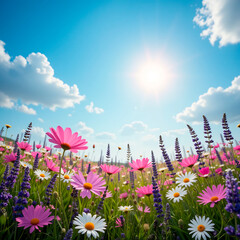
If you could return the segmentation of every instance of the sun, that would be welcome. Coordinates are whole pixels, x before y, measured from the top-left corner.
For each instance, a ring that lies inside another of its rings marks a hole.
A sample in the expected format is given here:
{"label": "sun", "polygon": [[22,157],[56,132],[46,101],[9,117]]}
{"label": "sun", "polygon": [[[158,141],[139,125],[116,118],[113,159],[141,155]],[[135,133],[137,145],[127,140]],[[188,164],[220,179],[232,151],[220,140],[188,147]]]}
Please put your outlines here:
{"label": "sun", "polygon": [[138,64],[134,71],[134,77],[135,87],[138,87],[144,94],[157,96],[162,93],[164,93],[171,84],[172,76],[170,65],[165,61],[164,63],[160,58],[156,58],[156,59],[148,57],[145,60]]}

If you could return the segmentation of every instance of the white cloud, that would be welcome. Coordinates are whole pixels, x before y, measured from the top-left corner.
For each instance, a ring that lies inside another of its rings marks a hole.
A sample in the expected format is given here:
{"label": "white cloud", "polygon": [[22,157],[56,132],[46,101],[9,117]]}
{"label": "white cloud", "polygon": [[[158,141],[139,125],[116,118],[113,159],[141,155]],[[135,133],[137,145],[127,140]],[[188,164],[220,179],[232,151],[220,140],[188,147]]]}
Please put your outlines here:
{"label": "white cloud", "polygon": [[158,142],[158,136],[157,136],[150,134],[146,134],[148,135],[143,136],[141,140],[144,142]]}
{"label": "white cloud", "polygon": [[169,130],[161,133],[161,135],[168,137],[172,136],[175,137],[177,135],[182,135],[186,134],[187,130],[187,128],[181,128],[183,129],[179,129]]}
{"label": "white cloud", "polygon": [[72,114],[68,114],[68,117],[72,117]]}
{"label": "white cloud", "polygon": [[115,134],[108,132],[104,132],[96,134],[96,139],[107,140],[114,140],[116,138]]}
{"label": "white cloud", "polygon": [[22,56],[18,56],[11,61],[9,54],[5,52],[4,42],[0,41],[0,83],[1,87],[0,92],[0,99],[4,98],[4,102],[1,101],[0,107],[4,107],[13,108],[14,104],[17,100],[21,100],[22,103],[27,105],[31,104],[36,105],[40,105],[54,110],[57,108],[65,108],[72,107],[76,104],[78,104],[86,97],[79,94],[79,90],[77,85],[70,86],[54,76],[54,71],[45,55],[40,53],[30,53],[26,59]]}
{"label": "white cloud", "polygon": [[17,105],[17,110],[24,113],[32,115],[36,115],[36,111],[32,108],[30,108],[23,104],[24,105],[18,106]]}
{"label": "white cloud", "polygon": [[131,135],[137,133],[143,133],[146,129],[147,131],[148,126],[141,121],[134,121],[129,124],[127,124],[123,125],[121,129],[120,130],[121,134],[124,135]]}
{"label": "white cloud", "polygon": [[44,138],[45,136],[45,132],[43,128],[39,127],[33,127],[31,131],[31,135],[33,135],[37,137]]}
{"label": "white cloud", "polygon": [[78,132],[84,136],[85,135],[90,135],[94,133],[94,129],[93,129],[89,127],[87,127],[85,123],[80,121],[78,124],[79,127]]}
{"label": "white cloud", "polygon": [[38,118],[38,119],[40,122],[44,122],[44,120],[42,118]]}
{"label": "white cloud", "polygon": [[98,107],[94,107],[94,103],[92,101],[89,106],[88,104],[85,108],[89,113],[93,113],[100,114],[104,112],[104,109]]}
{"label": "white cloud", "polygon": [[205,28],[200,35],[203,37],[209,37],[209,40],[212,45],[219,40],[219,45],[224,46],[228,44],[235,44],[240,42],[240,0],[202,0],[202,8],[198,8],[196,12],[196,16],[195,16],[193,21],[197,23],[201,27]]}
{"label": "white cloud", "polygon": [[221,121],[223,113],[226,113],[229,122],[233,122],[239,120],[240,118],[240,75],[232,80],[232,85],[225,89],[221,87],[215,88],[212,87],[208,89],[207,93],[200,95],[198,101],[193,103],[190,107],[185,108],[182,112],[178,113],[175,118],[176,118],[177,122],[193,123],[197,123],[202,121],[202,115],[205,115],[209,121],[217,123]]}

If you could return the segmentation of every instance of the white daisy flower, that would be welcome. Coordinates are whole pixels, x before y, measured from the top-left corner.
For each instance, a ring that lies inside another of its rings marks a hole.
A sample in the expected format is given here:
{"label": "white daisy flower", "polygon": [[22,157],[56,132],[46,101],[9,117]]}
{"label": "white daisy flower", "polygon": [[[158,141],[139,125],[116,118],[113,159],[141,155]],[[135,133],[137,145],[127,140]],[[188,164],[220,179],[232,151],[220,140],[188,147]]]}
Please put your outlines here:
{"label": "white daisy flower", "polygon": [[69,171],[61,175],[61,179],[64,183],[65,182],[69,183],[71,181],[73,174],[74,173],[72,173]]}
{"label": "white daisy flower", "polygon": [[227,168],[229,169],[225,169],[226,172],[231,171],[233,171],[231,172],[235,171],[235,169]]}
{"label": "white daisy flower", "polygon": [[51,178],[51,177],[50,173],[43,170],[37,170],[34,172],[37,177],[41,180],[46,180],[50,178]]}
{"label": "white daisy flower", "polygon": [[180,175],[176,177],[176,181],[177,179],[176,183],[180,185],[178,186],[191,186],[194,182],[198,181],[195,179],[197,178],[196,174],[189,172],[184,173],[186,174],[180,174]]}
{"label": "white daisy flower", "polygon": [[128,212],[133,210],[133,206],[129,206],[131,205],[127,206],[121,206],[119,207],[119,211]]}
{"label": "white daisy flower", "polygon": [[174,201],[175,202],[179,202],[179,201],[183,199],[181,198],[187,194],[187,191],[185,189],[178,186],[174,189],[172,189],[167,192],[166,197],[169,199]]}
{"label": "white daisy flower", "polygon": [[195,238],[195,240],[199,240],[202,238],[205,240],[207,239],[206,236],[209,238],[212,237],[208,234],[208,230],[209,232],[213,232],[214,230],[214,223],[211,222],[213,221],[208,218],[209,217],[205,218],[205,216],[201,217],[199,216],[195,216],[195,219],[192,219],[188,225],[190,228],[187,229],[192,232],[189,233],[192,234],[192,238],[196,237]]}
{"label": "white daisy flower", "polygon": [[32,169],[33,168],[32,165],[26,162],[22,161],[20,161],[20,163],[23,167],[27,168],[25,167],[29,167],[29,169]]}
{"label": "white daisy flower", "polygon": [[99,235],[97,231],[105,233],[104,232],[104,231],[106,228],[106,226],[105,219],[101,219],[101,217],[96,215],[92,216],[91,213],[87,213],[87,215],[84,211],[82,216],[80,214],[73,220],[73,224],[76,225],[75,229],[79,229],[78,233],[84,234],[86,233],[88,238],[90,238],[92,236],[95,238],[99,237]]}

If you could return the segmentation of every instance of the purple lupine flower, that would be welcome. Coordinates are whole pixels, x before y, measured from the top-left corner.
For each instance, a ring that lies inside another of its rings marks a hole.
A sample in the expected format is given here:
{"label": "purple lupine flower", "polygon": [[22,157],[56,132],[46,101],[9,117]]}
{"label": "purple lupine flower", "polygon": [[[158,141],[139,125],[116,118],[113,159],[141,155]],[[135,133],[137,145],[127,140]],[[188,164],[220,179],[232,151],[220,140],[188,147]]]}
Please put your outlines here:
{"label": "purple lupine flower", "polygon": [[164,219],[164,223],[166,227],[166,231],[168,231],[170,229],[169,225],[169,221],[171,217],[170,210],[170,206],[168,202],[166,205],[166,209]]}
{"label": "purple lupine flower", "polygon": [[106,155],[106,162],[109,163],[110,159],[110,145],[108,144]]}
{"label": "purple lupine flower", "polygon": [[104,191],[103,195],[100,202],[99,202],[96,212],[98,214],[100,214],[100,212],[103,208],[103,203],[106,197],[106,193],[108,188],[108,185]]}
{"label": "purple lupine flower", "polygon": [[130,172],[129,171],[130,177],[131,188],[134,189],[134,172]]}
{"label": "purple lupine flower", "polygon": [[173,172],[174,169],[170,159],[164,146],[162,136],[160,136],[159,139],[159,145],[162,152],[163,157],[165,161],[166,165],[168,169],[171,173],[171,174],[173,177],[176,173]]}
{"label": "purple lupine flower", "polygon": [[198,137],[196,133],[190,125],[187,125],[188,128],[193,141],[194,145],[196,151],[199,156],[199,162],[200,160],[199,168],[201,168],[201,164],[202,165],[206,164],[202,161],[201,161],[203,157],[202,155],[203,151],[203,148],[201,142],[200,142]]}
{"label": "purple lupine flower", "polygon": [[229,142],[231,145],[232,143],[233,138],[230,130],[228,124],[226,116],[226,112],[225,114],[224,112],[222,120],[223,133],[225,140]]}
{"label": "purple lupine flower", "polygon": [[215,149],[216,155],[218,159],[220,164],[223,164],[223,162],[219,153],[217,149]]}
{"label": "purple lupine flower", "polygon": [[16,160],[14,161],[14,165],[9,176],[7,177],[6,186],[10,189],[11,187],[11,190],[14,186],[19,173],[20,165],[20,151],[18,148]]}
{"label": "purple lupine flower", "polygon": [[153,198],[154,196],[153,202],[154,200],[154,206],[156,210],[157,214],[157,218],[160,218],[164,216],[162,208],[163,208],[161,202],[162,202],[161,195],[159,191],[158,186],[153,176],[152,177],[153,193]]}
{"label": "purple lupine flower", "polygon": [[63,240],[71,240],[72,238],[73,233],[73,229],[71,227],[67,232]]}
{"label": "purple lupine flower", "polygon": [[21,186],[21,189],[19,193],[18,194],[18,198],[16,202],[16,204],[13,208],[13,216],[14,220],[16,217],[22,217],[22,211],[26,206],[28,203],[27,197],[28,199],[30,195],[28,191],[31,188],[30,183],[31,178],[30,177],[30,172],[29,167],[26,167],[23,179]]}
{"label": "purple lupine flower", "polygon": [[211,144],[215,141],[212,140],[211,130],[210,125],[207,118],[205,118],[207,117],[203,115],[204,127],[204,132],[205,136],[203,136],[207,139],[204,141],[208,144],[208,148],[211,148]]}
{"label": "purple lupine flower", "polygon": [[73,226],[73,220],[78,214],[78,198],[77,200],[78,194],[78,189],[77,191],[74,187],[72,192],[71,195],[71,196],[73,199],[72,206],[73,214],[71,218],[71,220],[69,226],[71,229]]}
{"label": "purple lupine flower", "polygon": [[8,189],[6,185],[7,177],[9,173],[9,165],[7,165],[3,175],[3,179],[0,186],[0,199],[1,203],[0,204],[0,208],[5,207],[7,207],[9,201],[12,197],[12,196],[8,191]]}
{"label": "purple lupine flower", "polygon": [[[231,213],[237,215],[234,217],[240,218],[240,194],[238,188],[238,183],[236,178],[234,178],[234,177],[231,170],[226,173],[226,188],[227,186],[226,194],[227,206],[226,204],[225,210]],[[230,225],[224,228],[228,235],[233,236],[239,237],[240,235],[240,227],[238,224],[236,229],[232,226]]]}
{"label": "purple lupine flower", "polygon": [[39,162],[39,157],[38,159],[39,154],[37,153],[35,157],[34,163],[33,166],[33,171],[34,171],[38,168]]}
{"label": "purple lupine flower", "polygon": [[85,214],[90,213],[90,209],[86,208],[84,208],[83,212],[87,213]]}
{"label": "purple lupine flower", "polygon": [[120,172],[118,172],[118,182],[120,182]]}
{"label": "purple lupine flower", "polygon": [[17,153],[18,145],[17,144],[19,140],[19,134],[18,134],[15,141],[14,146],[13,153]]}
{"label": "purple lupine flower", "polygon": [[183,157],[182,156],[180,147],[179,143],[178,138],[176,138],[175,143],[175,156],[178,162],[182,162]]}
{"label": "purple lupine flower", "polygon": [[127,162],[130,162],[131,156],[131,151],[130,146],[131,145],[127,144]]}
{"label": "purple lupine flower", "polygon": [[89,163],[88,166],[87,172],[85,173],[89,174],[91,170],[91,163]]}
{"label": "purple lupine flower", "polygon": [[30,134],[32,127],[32,122],[30,122],[30,124],[28,126],[26,131],[25,132],[23,139],[24,142],[27,142],[30,138]]}
{"label": "purple lupine flower", "polygon": [[45,204],[48,205],[50,204],[50,199],[52,195],[52,190],[53,192],[54,187],[57,177],[58,174],[55,174],[50,181],[48,187],[47,185],[46,194],[47,196],[45,198]]}
{"label": "purple lupine flower", "polygon": [[32,149],[33,147],[33,151],[34,153],[36,148],[35,145],[36,145],[34,140],[33,145]]}
{"label": "purple lupine flower", "polygon": [[151,151],[152,161],[153,177],[154,175],[155,179],[158,179],[158,175],[156,163],[153,151]]}

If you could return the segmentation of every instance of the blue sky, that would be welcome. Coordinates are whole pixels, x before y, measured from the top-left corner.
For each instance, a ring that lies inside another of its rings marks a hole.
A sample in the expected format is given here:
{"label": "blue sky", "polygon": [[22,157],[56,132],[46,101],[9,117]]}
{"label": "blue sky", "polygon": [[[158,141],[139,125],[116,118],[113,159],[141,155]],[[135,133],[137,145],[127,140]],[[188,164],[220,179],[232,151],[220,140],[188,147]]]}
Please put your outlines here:
{"label": "blue sky", "polygon": [[[239,131],[236,127],[240,120],[239,99],[240,87],[240,29],[240,18],[234,14],[240,10],[240,4],[230,0],[226,11],[220,11],[224,6],[224,0],[210,5],[211,0],[206,1],[205,5],[200,1],[158,1],[146,0],[130,1],[121,1],[63,1],[2,1],[0,9],[0,84],[0,102],[1,125],[7,123],[13,126],[9,132],[14,137],[32,121],[34,128],[32,138],[38,141],[49,128],[58,126],[69,127],[78,132],[89,141],[90,150],[95,142],[97,151],[101,149],[105,152],[108,142],[112,147],[112,157],[116,153],[117,145],[123,148],[121,155],[122,160],[126,155],[126,144],[130,143],[135,158],[142,154],[148,157],[152,148],[159,158],[161,154],[158,145],[158,136],[162,134],[171,155],[175,137],[179,138],[181,144],[188,150],[191,143],[190,136],[186,129],[186,122],[192,125],[203,141],[201,118],[202,114],[206,115],[212,123],[215,141],[219,141],[219,135],[222,131],[220,122],[224,111],[227,114],[234,137],[239,141]],[[149,63],[160,69],[160,75],[153,81],[145,76],[145,68]],[[199,9],[206,9],[204,16]]]}

